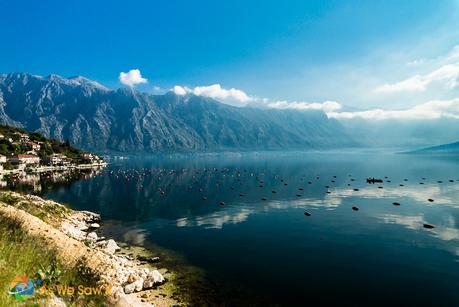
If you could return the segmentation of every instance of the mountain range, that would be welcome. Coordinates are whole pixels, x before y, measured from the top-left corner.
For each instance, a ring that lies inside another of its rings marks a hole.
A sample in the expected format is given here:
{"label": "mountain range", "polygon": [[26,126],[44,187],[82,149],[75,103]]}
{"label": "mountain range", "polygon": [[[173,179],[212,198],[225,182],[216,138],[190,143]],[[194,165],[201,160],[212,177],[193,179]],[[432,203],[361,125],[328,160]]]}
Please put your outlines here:
{"label": "mountain range", "polygon": [[95,81],[80,76],[67,78],[56,75],[45,77],[24,73],[0,74],[0,123],[23,128],[29,131],[38,131],[51,138],[66,140],[79,147],[87,150],[131,152],[186,151],[254,150],[299,149],[325,149],[355,146],[356,142],[346,133],[342,125],[336,120],[330,119],[321,111],[309,111],[266,109],[230,106],[209,98],[191,94],[180,95],[170,92],[160,95],[144,93],[131,88],[109,89]]}
{"label": "mountain range", "polygon": [[411,153],[445,153],[458,154],[459,152],[459,141],[452,143],[439,145],[421,149],[413,152]]}

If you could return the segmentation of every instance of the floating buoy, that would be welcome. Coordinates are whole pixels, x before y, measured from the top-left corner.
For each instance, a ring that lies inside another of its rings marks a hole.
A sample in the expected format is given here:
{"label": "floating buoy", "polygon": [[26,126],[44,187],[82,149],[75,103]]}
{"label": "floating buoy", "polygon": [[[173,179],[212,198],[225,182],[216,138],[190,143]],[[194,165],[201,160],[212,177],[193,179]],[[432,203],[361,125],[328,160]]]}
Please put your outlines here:
{"label": "floating buoy", "polygon": [[352,210],[357,211],[359,210],[359,208],[355,206],[354,207],[353,205]]}
{"label": "floating buoy", "polygon": [[302,197],[302,195],[300,194],[296,194],[297,197]]}
{"label": "floating buoy", "polygon": [[303,188],[299,188],[298,190],[303,191],[304,189]]}
{"label": "floating buoy", "polygon": [[355,188],[354,187],[353,191],[359,191],[359,189]]}

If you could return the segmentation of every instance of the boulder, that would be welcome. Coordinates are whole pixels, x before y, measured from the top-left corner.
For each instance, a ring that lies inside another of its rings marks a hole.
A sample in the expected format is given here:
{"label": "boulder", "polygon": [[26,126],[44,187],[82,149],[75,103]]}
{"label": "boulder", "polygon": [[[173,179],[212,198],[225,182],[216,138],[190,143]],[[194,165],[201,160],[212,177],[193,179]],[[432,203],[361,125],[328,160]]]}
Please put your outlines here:
{"label": "boulder", "polygon": [[125,295],[126,294],[130,294],[134,292],[136,288],[136,285],[134,281],[133,283],[127,284],[124,288]]}
{"label": "boulder", "polygon": [[157,270],[153,270],[147,274],[147,278],[144,280],[144,284],[143,285],[144,289],[149,289],[158,284],[161,284],[165,282],[165,279],[161,273]]}
{"label": "boulder", "polygon": [[142,291],[144,283],[144,279],[142,278],[137,279],[133,284],[135,285],[135,291],[138,292]]}
{"label": "boulder", "polygon": [[97,235],[95,232],[91,232],[87,235],[87,239],[94,242],[98,240],[98,236]]}
{"label": "boulder", "polygon": [[104,251],[109,254],[113,254],[117,251],[121,249],[120,248],[113,239],[109,239],[106,244],[104,248]]}

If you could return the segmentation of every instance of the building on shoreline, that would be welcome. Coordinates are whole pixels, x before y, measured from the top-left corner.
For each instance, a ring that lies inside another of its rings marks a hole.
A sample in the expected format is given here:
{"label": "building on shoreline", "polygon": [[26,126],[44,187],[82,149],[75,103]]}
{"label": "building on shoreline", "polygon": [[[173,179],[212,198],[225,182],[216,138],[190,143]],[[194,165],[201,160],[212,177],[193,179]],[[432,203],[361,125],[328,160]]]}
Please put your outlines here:
{"label": "building on shoreline", "polygon": [[104,161],[100,157],[94,154],[90,153],[85,153],[81,154],[81,157],[90,161],[90,163],[101,163]]}
{"label": "building on shoreline", "polygon": [[25,166],[30,165],[35,165],[33,166],[39,165],[40,161],[40,159],[38,156],[30,154],[19,154],[10,158],[10,161],[11,163],[19,166],[19,168],[25,168]]}
{"label": "building on shoreline", "polygon": [[52,166],[59,166],[57,165],[63,166],[70,165],[70,160],[63,154],[53,154],[51,155],[46,157],[43,161],[45,164]]}

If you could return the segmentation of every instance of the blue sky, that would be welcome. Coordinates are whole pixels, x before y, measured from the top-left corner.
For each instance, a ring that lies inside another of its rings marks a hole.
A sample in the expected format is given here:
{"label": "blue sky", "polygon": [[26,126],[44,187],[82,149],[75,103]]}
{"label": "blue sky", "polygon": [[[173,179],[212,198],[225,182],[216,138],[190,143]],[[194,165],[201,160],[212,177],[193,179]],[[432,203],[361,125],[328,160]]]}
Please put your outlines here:
{"label": "blue sky", "polygon": [[238,89],[258,101],[314,102],[335,101],[343,105],[363,109],[380,108],[389,109],[410,108],[434,99],[453,99],[458,92],[455,86],[445,88],[433,82],[433,88],[401,91],[391,89],[381,90],[384,85],[396,84],[417,74],[427,75],[446,64],[445,60],[459,42],[459,1],[351,1],[112,1],[8,1],[0,0],[0,23],[2,30],[0,72],[27,72],[43,75],[53,73],[65,76],[82,75],[113,88],[122,86],[118,79],[120,73],[138,68],[149,83],[138,85],[139,89],[151,92],[167,90],[176,85],[191,88],[219,84],[226,89]]}

